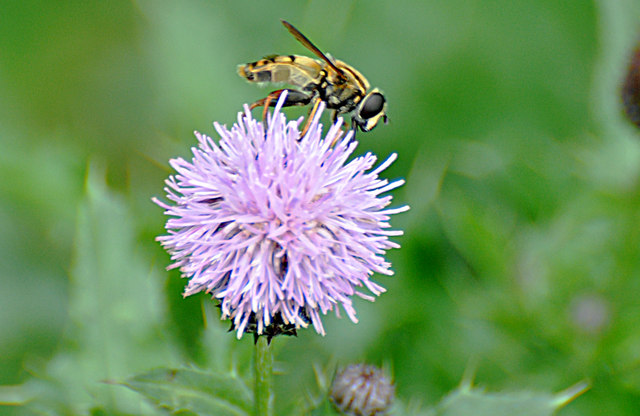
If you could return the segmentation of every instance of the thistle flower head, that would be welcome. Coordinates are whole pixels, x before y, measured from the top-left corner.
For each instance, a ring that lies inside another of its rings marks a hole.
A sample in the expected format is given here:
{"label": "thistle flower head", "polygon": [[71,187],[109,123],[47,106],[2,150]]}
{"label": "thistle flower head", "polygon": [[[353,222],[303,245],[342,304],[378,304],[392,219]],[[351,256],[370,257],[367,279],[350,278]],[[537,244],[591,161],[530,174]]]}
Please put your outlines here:
{"label": "thistle flower head", "polygon": [[[389,230],[389,216],[409,208],[385,209],[393,198],[382,194],[403,184],[402,179],[391,183],[377,175],[394,161],[395,154],[373,170],[376,158],[371,152],[348,161],[357,144],[349,134],[341,139],[340,120],[323,136],[318,113],[303,139],[297,126],[302,120],[288,121],[280,111],[284,98],[284,93],[265,127],[261,122],[254,120],[247,106],[231,129],[214,122],[219,138],[218,142],[203,134],[195,132],[199,143],[190,162],[181,158],[171,159],[170,164],[178,172],[166,181],[167,198],[174,204],[153,199],[171,217],[166,224],[167,234],[157,238],[170,254],[173,264],[168,268],[179,268],[183,276],[189,279],[184,296],[204,291],[219,300],[223,319],[230,319],[239,339],[245,331],[261,334],[276,320],[289,328],[305,327],[311,322],[318,333],[324,334],[321,316],[341,306],[352,321],[357,322],[352,295],[371,300],[386,290],[369,279],[374,272],[391,275],[390,264],[382,257],[387,249],[399,247],[388,237],[400,235],[399,231]],[[366,288],[371,294],[362,293],[359,288]]]}

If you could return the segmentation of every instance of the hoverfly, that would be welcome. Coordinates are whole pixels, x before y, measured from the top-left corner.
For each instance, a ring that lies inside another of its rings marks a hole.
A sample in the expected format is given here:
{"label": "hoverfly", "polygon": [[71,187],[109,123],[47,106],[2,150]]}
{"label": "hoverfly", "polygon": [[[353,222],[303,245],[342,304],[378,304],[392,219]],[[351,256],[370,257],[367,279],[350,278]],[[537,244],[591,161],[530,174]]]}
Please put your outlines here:
{"label": "hoverfly", "polygon": [[298,55],[270,55],[258,61],[238,66],[238,74],[249,81],[259,83],[285,83],[298,87],[298,89],[282,89],[271,92],[266,98],[257,101],[251,105],[251,109],[264,105],[264,117],[269,106],[275,106],[277,100],[284,90],[288,92],[283,106],[304,106],[314,102],[301,135],[304,135],[321,102],[325,103],[327,109],[333,110],[332,119],[334,123],[340,114],[351,114],[351,128],[367,132],[374,128],[381,119],[387,123],[386,106],[385,96],[376,88],[370,90],[370,84],[362,74],[353,67],[322,52],[313,43],[291,24],[283,20],[283,24],[294,37],[321,60]]}

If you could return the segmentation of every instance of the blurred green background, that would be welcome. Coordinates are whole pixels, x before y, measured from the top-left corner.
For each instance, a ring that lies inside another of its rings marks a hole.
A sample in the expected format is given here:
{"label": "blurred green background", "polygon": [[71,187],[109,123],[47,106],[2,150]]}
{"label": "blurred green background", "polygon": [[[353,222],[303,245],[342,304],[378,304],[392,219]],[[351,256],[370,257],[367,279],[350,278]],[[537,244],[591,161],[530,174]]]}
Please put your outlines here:
{"label": "blurred green background", "polygon": [[[151,412],[138,395],[100,381],[121,379],[156,366],[194,363],[207,367],[228,367],[230,355],[241,361],[252,352],[251,336],[237,341],[216,318],[206,294],[182,300],[183,280],[163,270],[170,260],[153,238],[163,232],[165,217],[149,198],[162,195],[170,157],[190,155],[194,129],[213,135],[212,121],[233,124],[242,105],[267,94],[235,74],[235,66],[273,53],[308,54],[284,29],[278,19],[287,18],[323,49],[355,66],[388,95],[390,124],[360,136],[358,152],[373,151],[382,158],[395,151],[400,158],[384,175],[390,178],[406,177],[408,183],[395,194],[395,205],[411,204],[412,210],[391,220],[394,227],[405,230],[400,249],[388,253],[397,275],[377,278],[389,291],[373,304],[356,300],[360,323],[355,326],[347,319],[326,318],[326,337],[304,330],[298,339],[276,339],[278,407],[285,408],[313,387],[312,363],[362,361],[391,366],[400,400],[431,405],[458,385],[466,369],[475,369],[475,382],[491,390],[557,391],[588,378],[593,388],[559,413],[563,415],[638,415],[640,404],[640,136],[621,114],[619,90],[639,29],[640,3],[630,0],[531,0],[269,1],[2,1],[0,8],[0,346],[0,402],[18,402],[36,398],[45,414],[115,414]],[[25,415],[23,408],[0,405],[0,414]],[[292,108],[291,117],[305,113]]]}

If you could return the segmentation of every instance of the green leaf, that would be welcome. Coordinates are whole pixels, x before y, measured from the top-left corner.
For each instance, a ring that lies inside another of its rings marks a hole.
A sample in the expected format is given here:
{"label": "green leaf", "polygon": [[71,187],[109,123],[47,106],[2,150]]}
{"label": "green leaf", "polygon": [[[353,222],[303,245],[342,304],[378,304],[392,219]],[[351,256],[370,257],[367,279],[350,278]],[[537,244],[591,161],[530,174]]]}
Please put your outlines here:
{"label": "green leaf", "polygon": [[253,401],[251,390],[235,372],[223,374],[209,372],[192,368],[171,369],[161,368],[132,377],[121,384],[143,395],[159,407],[175,412],[189,410],[201,416],[212,415],[210,416],[229,415],[245,416],[250,414],[253,407]]}
{"label": "green leaf", "polygon": [[556,411],[587,390],[589,386],[585,383],[580,383],[558,394],[529,392],[489,393],[473,388],[468,384],[464,384],[444,398],[436,408],[434,416],[548,416],[553,415]]}
{"label": "green leaf", "polygon": [[133,392],[106,384],[103,380],[121,380],[133,374],[160,366],[172,365],[177,357],[169,342],[163,338],[163,319],[165,312],[162,291],[163,278],[156,269],[150,267],[136,243],[135,219],[122,196],[111,191],[106,184],[104,172],[92,165],[89,171],[84,197],[78,209],[72,267],[70,273],[69,318],[61,350],[44,367],[31,370],[36,376],[33,388],[40,393],[28,406],[53,415],[87,414],[92,408],[111,414],[157,415],[157,411]]}

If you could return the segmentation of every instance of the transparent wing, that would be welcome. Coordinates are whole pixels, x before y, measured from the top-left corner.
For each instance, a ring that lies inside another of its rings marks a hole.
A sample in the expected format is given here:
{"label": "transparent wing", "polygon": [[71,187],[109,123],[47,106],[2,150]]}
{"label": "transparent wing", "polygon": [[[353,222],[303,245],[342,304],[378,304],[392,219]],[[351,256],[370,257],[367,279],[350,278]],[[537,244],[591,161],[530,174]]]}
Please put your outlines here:
{"label": "transparent wing", "polygon": [[341,69],[336,66],[332,60],[321,51],[305,36],[297,29],[292,25],[283,19],[282,21],[283,24],[294,37],[308,49],[328,64],[334,71],[340,75],[340,77],[345,78],[344,73]]}
{"label": "transparent wing", "polygon": [[284,83],[298,86],[303,88],[315,83],[323,66],[321,62],[305,56],[293,55],[287,56],[284,55],[268,57],[252,63],[238,66],[238,74],[244,78],[251,82],[264,83]]}

